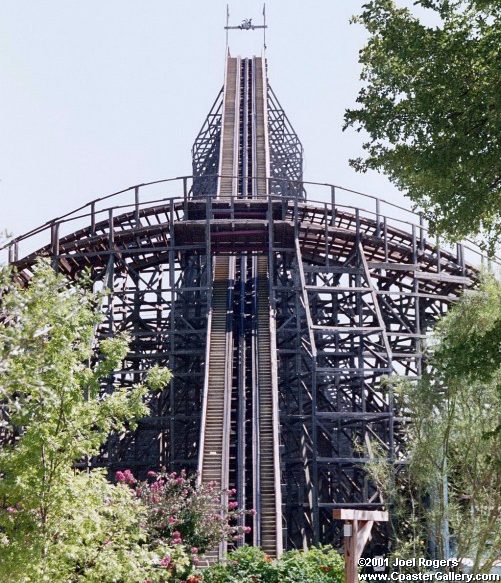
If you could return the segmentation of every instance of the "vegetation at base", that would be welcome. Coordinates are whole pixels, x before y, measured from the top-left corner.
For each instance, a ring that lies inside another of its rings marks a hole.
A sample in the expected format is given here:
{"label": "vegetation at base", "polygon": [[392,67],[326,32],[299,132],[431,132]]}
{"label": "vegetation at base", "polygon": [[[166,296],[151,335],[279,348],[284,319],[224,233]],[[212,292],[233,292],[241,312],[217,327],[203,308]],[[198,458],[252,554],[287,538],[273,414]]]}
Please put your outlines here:
{"label": "vegetation at base", "polygon": [[189,581],[199,553],[226,536],[239,536],[239,529],[227,523],[237,511],[232,501],[226,520],[214,520],[213,513],[221,514],[212,502],[222,494],[213,488],[197,488],[185,474],[176,475],[152,474],[146,482],[138,482],[129,469],[117,472],[117,484],[110,483],[103,469],[86,469],[86,462],[98,453],[110,434],[134,428],[137,420],[148,413],[146,398],[148,392],[162,390],[172,377],[170,371],[156,367],[150,370],[145,383],[128,388],[116,386],[112,392],[101,392],[101,382],[120,366],[128,351],[127,336],[117,336],[95,345],[94,333],[102,318],[99,312],[100,296],[91,292],[85,280],[78,284],[68,281],[43,260],[36,264],[32,278],[26,287],[16,284],[10,269],[0,268],[0,435],[3,441],[0,456],[0,581],[8,583],[77,583],[155,583]]}
{"label": "vegetation at base", "polygon": [[344,562],[342,557],[329,546],[313,547],[306,551],[287,551],[279,560],[273,560],[259,548],[244,546],[229,554],[227,563],[223,565],[216,565],[204,571],[202,579],[204,583],[245,583],[249,582],[260,583],[296,583],[300,582],[315,583],[344,583]]}
{"label": "vegetation at base", "polygon": [[429,13],[438,26],[428,26],[410,10],[391,0],[372,0],[365,3],[362,12],[353,20],[364,25],[369,34],[368,42],[360,52],[363,86],[356,99],[360,107],[345,111],[345,128],[351,126],[366,133],[369,139],[363,145],[367,157],[352,160],[351,164],[359,171],[373,169],[384,172],[415,203],[424,209],[432,227],[452,240],[459,240],[467,236],[487,235],[492,251],[501,236],[501,132],[500,69],[501,33],[501,3],[497,0],[417,0],[415,4]]}
{"label": "vegetation at base", "polygon": [[394,554],[404,558],[424,556],[433,541],[441,558],[446,556],[445,524],[449,527],[456,557],[472,559],[472,573],[489,572],[501,549],[501,433],[500,429],[501,391],[501,283],[486,275],[478,290],[468,292],[437,325],[430,350],[430,369],[423,380],[417,385],[396,382],[394,386],[401,410],[413,420],[407,427],[409,464],[401,469],[394,477],[380,450],[369,470],[388,500],[392,502],[395,547]]}

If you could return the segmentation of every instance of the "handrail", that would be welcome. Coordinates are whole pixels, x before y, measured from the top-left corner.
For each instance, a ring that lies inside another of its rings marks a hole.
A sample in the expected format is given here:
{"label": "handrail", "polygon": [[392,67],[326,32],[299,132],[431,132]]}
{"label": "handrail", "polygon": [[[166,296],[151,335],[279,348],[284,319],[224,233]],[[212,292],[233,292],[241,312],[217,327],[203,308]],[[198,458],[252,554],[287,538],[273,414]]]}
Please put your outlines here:
{"label": "handrail", "polygon": [[[230,175],[217,175],[195,176],[186,175],[172,178],[158,180],[137,184],[95,199],[75,209],[42,224],[19,236],[12,238],[0,247],[0,251],[11,248],[19,243],[58,225],[91,216],[93,226],[97,216],[107,212],[111,209],[124,209],[129,208],[139,210],[147,205],[172,200],[196,200],[208,197],[216,199],[216,193],[209,193],[202,196],[193,196],[192,188],[188,189],[188,180],[193,187],[193,181],[198,180],[228,178],[233,179],[237,177]],[[330,202],[307,199],[297,200],[297,205],[312,204],[326,205],[332,207],[358,210],[375,217],[378,223],[386,219],[402,225],[417,227],[423,235],[431,233],[429,227],[425,222],[422,214],[376,196],[333,184],[310,181],[297,181],[268,177],[267,184],[282,183],[290,185],[299,185],[303,190],[305,186],[317,186],[329,189]],[[140,201],[139,190],[156,185],[173,183],[182,182],[183,196],[170,196]],[[355,205],[337,203],[335,199],[337,190],[346,193],[356,195],[375,202],[376,207],[375,211]],[[480,257],[481,261],[488,261],[501,265],[501,257],[496,255],[488,256],[474,240],[466,239],[460,243],[464,248]],[[134,197],[134,202],[115,206],[96,209],[98,203],[109,200],[125,193],[131,193]],[[380,210],[383,205],[412,215],[417,222],[386,214]],[[292,200],[291,197],[269,194],[268,198],[279,201]],[[87,213],[76,214],[85,209],[89,209]],[[252,177],[251,180],[258,180],[258,177]]]}

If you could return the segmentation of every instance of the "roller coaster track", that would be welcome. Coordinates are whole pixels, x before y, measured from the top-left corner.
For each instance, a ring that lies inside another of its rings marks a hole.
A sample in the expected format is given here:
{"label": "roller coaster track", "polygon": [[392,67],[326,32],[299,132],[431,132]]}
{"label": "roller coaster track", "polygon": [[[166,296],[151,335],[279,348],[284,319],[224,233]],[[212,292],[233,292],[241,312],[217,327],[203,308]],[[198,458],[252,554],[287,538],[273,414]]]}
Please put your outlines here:
{"label": "roller coaster track", "polygon": [[[277,375],[271,355],[271,346],[268,267],[268,257],[262,255],[253,258],[252,267],[256,312],[252,317],[254,331],[252,388],[253,400],[252,414],[253,470],[253,497],[256,514],[254,522],[254,541],[273,557],[281,553],[281,512],[278,447]],[[267,173],[266,81],[262,58],[243,60],[228,56],[224,91],[219,180],[217,198],[222,200],[236,197],[267,198]],[[205,392],[199,460],[200,479],[203,483],[214,482],[224,491],[230,486],[229,472],[233,371],[232,301],[236,259],[222,254],[214,258],[212,305],[207,335],[208,341],[205,371]],[[221,558],[225,551],[225,544],[221,544],[217,553],[212,553],[208,559]],[[227,501],[223,493],[223,508]],[[249,169],[252,177],[249,182]]]}
{"label": "roller coaster track", "polygon": [[[269,281],[269,260],[265,255],[256,257],[254,264],[254,274],[256,283],[257,309],[257,338],[256,347],[257,375],[256,416],[254,433],[258,457],[255,461],[254,499],[256,506],[255,536],[254,541],[273,557],[281,553],[281,508],[278,451],[278,405],[275,401],[277,391],[276,384],[276,370],[272,359]],[[266,80],[263,59],[254,58],[253,66],[253,112],[253,129],[254,143],[253,170],[255,190],[254,194],[255,198],[265,198],[267,194],[268,156],[266,113]]]}
{"label": "roller coaster track", "polygon": [[[212,296],[212,306],[207,333],[207,355],[205,369],[205,389],[199,461],[199,472],[202,483],[213,483],[223,490],[222,502],[223,507],[227,502],[227,496],[224,492],[228,489],[230,420],[231,416],[232,360],[231,303],[230,268],[234,275],[235,259],[227,256],[214,257],[214,266]],[[236,181],[233,177],[235,169],[235,161],[238,137],[236,125],[238,88],[238,58],[228,58],[227,63],[223,109],[222,136],[220,162],[221,173],[230,178],[220,178],[218,186],[218,198],[230,198],[234,194]],[[217,550],[208,554],[209,561],[223,557],[226,550],[226,543],[222,542]]]}
{"label": "roller coaster track", "polygon": [[[56,270],[74,282],[86,270],[96,289],[107,289],[101,308],[104,320],[95,331],[96,343],[123,331],[132,337],[130,352],[111,377],[103,382],[102,391],[139,382],[152,365],[168,366],[174,373],[173,381],[160,394],[151,395],[150,412],[136,428],[119,439],[112,438],[95,462],[111,470],[129,467],[140,477],[155,468],[198,470],[200,483],[214,482],[222,491],[221,512],[224,519],[228,489],[236,488],[239,507],[257,511],[238,518],[238,526],[253,526],[244,541],[261,546],[271,556],[279,556],[283,545],[298,549],[319,542],[340,542],[341,532],[330,511],[348,505],[363,509],[380,508],[385,502],[363,469],[373,460],[354,447],[362,436],[366,445],[376,438],[399,469],[406,459],[404,426],[409,421],[388,390],[380,390],[382,376],[392,372],[415,381],[422,373],[426,333],[463,291],[477,286],[479,262],[501,271],[501,258],[489,259],[471,241],[444,248],[429,229],[423,216],[383,199],[332,184],[302,181],[302,147],[280,104],[268,86],[264,58],[231,58],[228,54],[224,84],[193,146],[193,175],[139,184],[102,196],[57,217],[0,246],[0,255],[12,265],[12,278],[22,286],[31,282],[39,257],[47,257]],[[225,556],[226,543],[208,553],[209,563]],[[0,446],[8,438],[0,430]]]}

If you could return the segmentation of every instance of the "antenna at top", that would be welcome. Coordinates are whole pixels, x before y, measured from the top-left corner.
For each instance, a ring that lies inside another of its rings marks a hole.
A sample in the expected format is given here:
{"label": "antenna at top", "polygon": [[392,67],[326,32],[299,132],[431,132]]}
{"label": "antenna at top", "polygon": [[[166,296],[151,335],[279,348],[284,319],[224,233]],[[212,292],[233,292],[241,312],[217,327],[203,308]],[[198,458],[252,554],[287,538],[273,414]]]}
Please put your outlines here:
{"label": "antenna at top", "polygon": [[267,27],[266,20],[266,6],[264,3],[262,12],[263,18],[262,24],[253,24],[252,18],[247,18],[242,21],[239,25],[234,26],[230,26],[229,22],[230,16],[229,5],[227,5],[226,20],[226,26],[224,27],[226,31],[226,48],[228,48],[229,34],[229,30],[246,30],[246,31],[259,29],[263,29],[263,41],[264,49],[266,49],[266,31]]}

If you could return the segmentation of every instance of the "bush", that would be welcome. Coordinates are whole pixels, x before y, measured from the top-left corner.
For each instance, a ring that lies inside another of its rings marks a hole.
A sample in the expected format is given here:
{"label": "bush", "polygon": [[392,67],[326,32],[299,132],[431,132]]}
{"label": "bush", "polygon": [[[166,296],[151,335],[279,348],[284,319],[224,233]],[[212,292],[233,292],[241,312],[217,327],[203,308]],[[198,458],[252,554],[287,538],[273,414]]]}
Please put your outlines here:
{"label": "bush", "polygon": [[287,552],[278,560],[273,560],[258,547],[243,547],[230,554],[226,565],[216,565],[203,572],[203,583],[237,583],[241,582],[266,583],[330,583],[334,582],[343,583],[344,577],[344,563],[342,558],[331,546],[320,546],[304,551],[295,550]]}
{"label": "bush", "polygon": [[238,510],[238,504],[234,499],[237,490],[232,489],[224,492],[228,504],[222,505],[222,493],[215,483],[197,484],[196,475],[188,476],[185,470],[170,473],[149,471],[147,481],[137,481],[130,470],[126,469],[115,473],[116,480],[133,488],[137,496],[144,506],[146,515],[145,528],[151,540],[167,541],[172,545],[184,545],[194,558],[214,548],[223,540],[238,540],[250,531],[250,527],[236,525],[237,519],[248,511]]}
{"label": "bush", "polygon": [[332,582],[343,583],[344,579],[344,561],[337,551],[328,546],[322,546],[318,547],[313,547],[304,552],[295,550],[285,553],[278,563],[279,579],[282,583],[295,583],[299,582],[318,583],[323,583]]}

